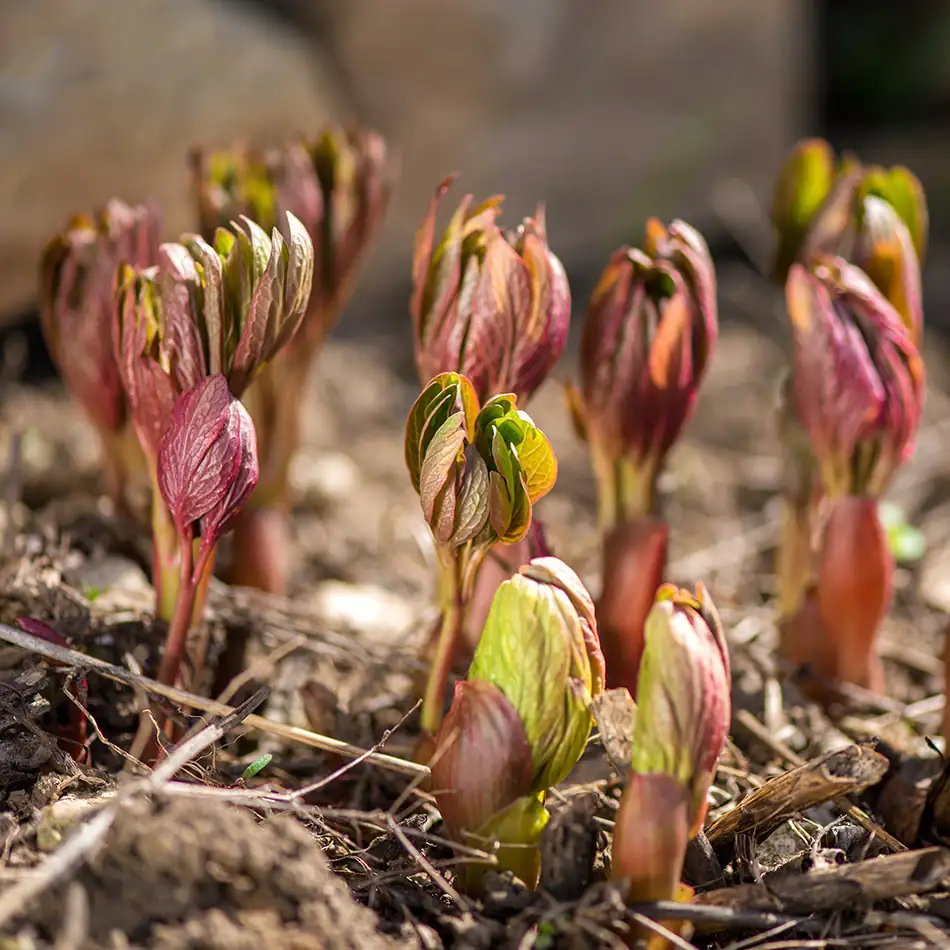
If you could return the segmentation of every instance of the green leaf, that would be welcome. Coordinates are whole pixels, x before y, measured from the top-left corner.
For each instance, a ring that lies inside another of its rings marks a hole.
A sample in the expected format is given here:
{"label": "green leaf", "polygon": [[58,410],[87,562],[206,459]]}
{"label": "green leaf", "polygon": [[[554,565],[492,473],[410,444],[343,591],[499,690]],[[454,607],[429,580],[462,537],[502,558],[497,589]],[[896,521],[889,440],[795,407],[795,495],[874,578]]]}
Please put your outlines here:
{"label": "green leaf", "polygon": [[509,394],[488,400],[475,422],[475,442],[488,467],[490,475],[490,521],[500,540],[510,544],[523,538],[530,526],[532,505],[553,487],[557,472],[556,458],[547,439],[525,412],[518,410],[515,398]]}
{"label": "green leaf", "polygon": [[[420,491],[420,477],[422,465],[429,436],[424,440],[424,432],[434,434],[451,411],[451,407],[461,389],[463,405],[465,400],[464,388],[461,384],[462,377],[454,373],[445,373],[436,377],[428,384],[412,406],[407,418],[405,444],[405,456],[412,483],[416,491]],[[434,413],[444,411],[444,415],[440,422]]]}
{"label": "green leaf", "polygon": [[913,563],[920,560],[926,552],[926,542],[921,531],[909,523],[903,510],[897,505],[891,502],[881,502],[878,508],[879,518],[886,533],[889,548],[896,561],[903,563]]}
{"label": "green leaf", "polygon": [[487,467],[474,445],[469,444],[465,449],[465,469],[458,492],[455,522],[455,530],[448,542],[454,547],[459,547],[479,534],[483,529],[488,519],[489,507],[489,476]]}
{"label": "green leaf", "polygon": [[241,781],[246,782],[253,778],[269,765],[273,758],[273,754],[266,753],[248,765],[242,774]]}
{"label": "green leaf", "polygon": [[501,690],[517,710],[529,739],[535,771],[535,791],[541,791],[563,780],[571,770],[585,747],[592,724],[590,663],[577,666],[578,652],[573,648],[580,644],[580,654],[587,656],[579,617],[565,592],[549,584],[540,583],[519,574],[500,585],[493,601],[469,673],[469,680],[487,680]]}
{"label": "green leaf", "polygon": [[[419,492],[424,515],[434,531],[433,516],[437,498],[452,480],[457,466],[465,457],[464,451],[465,437],[463,412],[455,412],[446,419],[426,446],[421,468]],[[454,522],[454,504],[452,505],[452,514]]]}

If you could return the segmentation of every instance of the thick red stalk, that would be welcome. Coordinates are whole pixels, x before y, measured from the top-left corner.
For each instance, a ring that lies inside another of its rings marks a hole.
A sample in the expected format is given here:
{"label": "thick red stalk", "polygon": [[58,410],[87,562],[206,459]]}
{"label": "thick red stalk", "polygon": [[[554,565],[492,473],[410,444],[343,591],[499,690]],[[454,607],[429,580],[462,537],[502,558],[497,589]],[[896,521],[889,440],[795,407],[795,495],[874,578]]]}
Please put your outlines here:
{"label": "thick red stalk", "polygon": [[[628,902],[649,902],[681,899],[686,890],[680,881],[689,837],[689,794],[683,785],[673,777],[662,773],[640,774],[630,772],[616,817],[611,850],[611,878],[616,881],[623,881],[626,887],[625,896]],[[644,941],[651,950],[669,947],[669,942],[641,926],[632,925],[629,946],[641,945],[636,941]],[[666,920],[664,926],[676,933],[681,925]]]}
{"label": "thick red stalk", "polygon": [[876,498],[848,496],[835,501],[826,525],[821,553],[816,591],[818,614],[827,643],[827,650],[814,658],[813,670],[823,678],[838,680],[879,692],[883,690],[883,671],[875,649],[878,628],[891,603],[894,563],[878,513],[878,504]]}
{"label": "thick red stalk", "polygon": [[235,520],[233,535],[233,559],[229,579],[232,585],[256,588],[272,594],[282,595],[286,594],[289,565],[289,529],[286,511],[282,505],[273,507],[258,507],[250,504]]}
{"label": "thick red stalk", "polygon": [[639,671],[644,648],[644,627],[647,615],[653,605],[656,591],[662,582],[667,558],[669,528],[664,521],[644,515],[605,530],[603,542],[603,588],[597,607],[597,623],[606,664],[608,688],[626,687],[635,698]]}

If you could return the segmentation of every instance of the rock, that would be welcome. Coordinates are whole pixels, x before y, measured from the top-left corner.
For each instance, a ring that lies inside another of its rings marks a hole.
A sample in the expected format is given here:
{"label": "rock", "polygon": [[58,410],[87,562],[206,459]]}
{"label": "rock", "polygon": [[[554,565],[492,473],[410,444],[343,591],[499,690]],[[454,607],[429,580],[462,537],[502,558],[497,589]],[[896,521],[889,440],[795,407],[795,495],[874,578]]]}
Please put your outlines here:
{"label": "rock", "polygon": [[[0,54],[0,316],[32,303],[38,249],[68,214],[118,195],[132,201],[152,196],[167,205],[169,236],[193,225],[184,153],[194,144],[222,144],[241,136],[273,141],[331,118],[359,117],[387,134],[401,153],[403,173],[379,247],[364,270],[365,293],[354,308],[366,312],[369,332],[409,326],[404,304],[413,236],[436,182],[453,169],[463,173],[455,195],[506,193],[511,224],[546,200],[553,248],[563,257],[580,293],[615,245],[638,235],[646,215],[681,216],[701,227],[716,225],[715,206],[727,191],[742,197],[740,215],[753,218],[751,241],[769,240],[761,204],[785,150],[797,138],[804,99],[807,16],[800,5],[739,0],[672,0],[656,10],[620,0],[443,1],[436,17],[430,0],[269,1],[297,20],[299,32],[244,4],[205,0],[136,0],[78,4],[66,0],[5,0]],[[401,309],[403,324],[392,321],[394,305]]]}
{"label": "rock", "polygon": [[507,194],[505,222],[514,223],[545,199],[552,247],[563,258],[576,289],[593,266],[600,268],[615,245],[639,235],[646,215],[681,216],[703,228],[718,224],[714,205],[737,178],[748,185],[738,189],[757,220],[764,246],[770,240],[764,209],[754,207],[754,199],[767,206],[774,174],[788,147],[797,139],[805,92],[802,47],[808,45],[808,19],[800,5],[749,0],[674,0],[661,6],[632,4],[627,0],[524,0],[520,2],[443,0],[436,18],[430,0],[350,0],[345,5],[296,0],[296,8],[318,6],[325,11],[327,41],[345,72],[352,105],[393,138],[402,155],[403,176],[372,271],[377,280],[385,271],[408,281],[411,240],[436,183],[452,169],[461,172],[454,201],[469,191],[480,197],[497,192]]}
{"label": "rock", "polygon": [[338,581],[325,581],[318,586],[311,599],[312,608],[322,622],[335,631],[342,629],[358,632],[366,639],[381,642],[395,643],[400,641],[416,618],[412,604],[383,588],[368,584],[357,585]]}
{"label": "rock", "polygon": [[148,611],[154,608],[154,591],[144,572],[135,562],[119,556],[106,556],[101,559],[85,561],[68,578],[69,582],[89,600],[91,614],[106,617],[123,610],[139,610]]}
{"label": "rock", "polygon": [[76,4],[73,0],[5,0],[0,35],[0,206],[0,320],[34,303],[37,261],[41,247],[70,214],[93,207],[115,194],[133,202],[152,197],[164,206],[169,237],[196,226],[189,190],[186,154],[194,144],[223,145],[240,136],[270,140],[316,126],[332,109],[327,79],[321,82],[319,64],[303,38],[245,5],[214,0],[133,0]]}

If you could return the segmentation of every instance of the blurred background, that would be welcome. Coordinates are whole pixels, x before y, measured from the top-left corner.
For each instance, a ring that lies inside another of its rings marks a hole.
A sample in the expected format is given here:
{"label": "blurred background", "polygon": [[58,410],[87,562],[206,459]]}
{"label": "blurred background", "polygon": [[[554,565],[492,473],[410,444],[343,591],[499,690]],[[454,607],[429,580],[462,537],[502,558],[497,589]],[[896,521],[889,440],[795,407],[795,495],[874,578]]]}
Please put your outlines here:
{"label": "blurred background", "polygon": [[[263,143],[313,129],[329,119],[360,120],[387,134],[401,154],[402,180],[384,232],[363,273],[360,288],[337,332],[342,337],[391,335],[409,348],[407,305],[412,236],[436,182],[451,170],[462,173],[454,193],[507,194],[505,222],[513,224],[545,200],[552,248],[565,260],[579,308],[612,248],[638,238],[645,216],[682,217],[703,230],[726,273],[754,275],[771,250],[767,214],[771,181],[787,149],[801,136],[819,134],[871,161],[904,162],[922,178],[932,206],[933,240],[926,285],[929,323],[944,324],[950,288],[940,286],[950,217],[950,123],[950,4],[929,0],[716,0],[517,0],[0,0],[0,333],[28,340],[28,363],[37,372],[45,362],[34,319],[36,264],[40,247],[69,214],[100,204],[113,194],[130,201],[155,198],[166,208],[168,237],[195,226],[184,157],[192,145],[223,146],[240,137]],[[738,293],[746,306],[724,307],[724,319],[778,320]]]}

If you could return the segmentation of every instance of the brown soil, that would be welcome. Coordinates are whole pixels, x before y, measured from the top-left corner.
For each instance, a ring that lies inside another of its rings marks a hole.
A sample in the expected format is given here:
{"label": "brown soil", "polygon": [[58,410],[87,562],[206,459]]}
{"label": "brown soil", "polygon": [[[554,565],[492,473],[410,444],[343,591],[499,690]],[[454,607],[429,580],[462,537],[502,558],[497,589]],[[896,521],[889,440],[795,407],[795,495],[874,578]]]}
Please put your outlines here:
{"label": "brown soil", "polygon": [[[266,946],[300,950],[384,950],[397,944],[377,933],[375,915],[353,902],[343,881],[333,874],[316,839],[304,825],[287,815],[260,821],[248,811],[215,802],[174,800],[155,804],[137,802],[122,809],[104,845],[73,879],[85,892],[90,923],[87,947],[116,947],[115,934],[124,934],[133,943],[165,950],[242,950]],[[52,938],[63,931],[69,907],[61,892],[49,892],[30,917],[41,937]]]}
{"label": "brown soil", "polygon": [[[533,896],[499,878],[481,903],[460,899],[452,886],[453,855],[440,839],[437,815],[425,798],[404,794],[408,779],[364,763],[327,783],[290,814],[276,816],[263,800],[251,808],[206,799],[235,787],[248,764],[267,751],[274,759],[250,785],[278,794],[314,782],[339,768],[344,760],[241,728],[178,777],[207,791],[202,799],[164,794],[123,807],[106,841],[10,920],[0,947],[114,948],[371,947],[394,944],[432,948],[614,946],[627,913],[602,879],[621,782],[596,743],[553,805],[546,889]],[[898,571],[895,605],[882,634],[888,689],[885,701],[860,697],[834,720],[805,700],[775,654],[771,573],[783,463],[772,431],[771,410],[783,357],[778,300],[754,280],[724,274],[722,307],[730,319],[776,314],[775,333],[728,321],[695,418],[663,484],[672,539],[670,580],[707,583],[724,618],[733,656],[736,716],[709,812],[713,822],[764,781],[853,739],[883,738],[894,766],[885,784],[857,800],[909,846],[945,841],[939,801],[925,807],[907,762],[928,780],[941,764],[923,740],[939,730],[949,526],[944,356],[934,344],[926,352],[932,387],[916,459],[899,478],[892,494],[929,543],[925,559]],[[415,740],[412,685],[431,612],[431,550],[403,462],[401,425],[414,394],[405,344],[331,341],[314,376],[296,479],[299,496],[293,527],[295,570],[291,598],[270,598],[214,585],[205,628],[211,662],[193,690],[208,693],[226,635],[246,637],[256,680],[272,689],[262,714],[367,747],[398,724],[384,751],[407,756]],[[0,446],[19,435],[21,448],[0,469],[0,623],[25,614],[51,623],[77,650],[154,673],[162,633],[151,617],[147,535],[98,500],[97,449],[90,429],[56,386],[33,387],[7,380],[0,395]],[[138,701],[132,690],[93,674],[71,677],[5,645],[0,648],[0,893],[50,859],[47,826],[54,802],[74,794],[97,801],[123,787],[123,755],[136,733]],[[795,873],[888,851],[878,837],[828,804],[796,813],[762,839],[745,832],[710,856],[694,855],[695,884],[759,885],[775,872]],[[550,381],[529,408],[559,454],[559,484],[538,508],[555,552],[577,568],[594,592],[600,584],[593,484],[584,450],[571,430],[557,381]],[[931,928],[946,932],[950,911],[939,895],[851,900],[786,925],[776,941],[836,936],[848,946],[924,946]],[[692,937],[696,945],[724,947],[777,926],[750,898],[741,915]],[[69,761],[54,737],[74,708],[73,695],[95,723],[88,764]]]}

